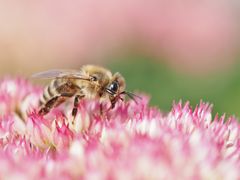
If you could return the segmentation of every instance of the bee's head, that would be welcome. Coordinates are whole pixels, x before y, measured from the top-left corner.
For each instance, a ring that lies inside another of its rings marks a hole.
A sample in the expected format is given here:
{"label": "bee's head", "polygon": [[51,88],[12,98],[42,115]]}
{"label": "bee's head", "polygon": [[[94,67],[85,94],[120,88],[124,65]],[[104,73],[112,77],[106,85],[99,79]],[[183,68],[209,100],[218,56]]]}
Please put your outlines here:
{"label": "bee's head", "polygon": [[108,85],[107,85],[105,90],[108,95],[112,105],[112,109],[114,107],[116,102],[120,99],[123,100],[120,96],[124,91],[126,86],[125,81],[125,79],[123,77],[120,73],[115,73],[112,78],[109,82]]}
{"label": "bee's head", "polygon": [[122,75],[118,73],[115,73],[114,75],[106,73],[108,71],[102,72],[101,71],[95,72],[97,71],[90,73],[91,82],[92,86],[95,86],[100,97],[103,97],[103,99],[107,98],[108,99],[111,101],[113,108],[115,104],[119,99],[123,99],[120,96],[125,89],[125,81]]}
{"label": "bee's head", "polygon": [[141,99],[141,97],[134,94],[130,92],[125,91],[126,83],[125,85],[125,80],[121,74],[117,73],[113,75],[113,77],[109,84],[108,85],[106,89],[106,91],[109,95],[109,98],[111,102],[112,106],[113,109],[115,105],[115,104],[119,99],[122,100],[124,99],[120,96],[122,95],[126,95],[131,99],[135,101],[136,104],[137,102],[135,98],[137,98]]}
{"label": "bee's head", "polygon": [[112,109],[114,107],[116,102],[120,99],[122,100],[124,99],[120,96],[123,95],[128,95],[131,99],[135,100],[134,98],[136,95],[126,91],[125,90],[126,85],[125,80],[121,74],[119,73],[115,73],[114,75],[108,70],[104,68],[96,66],[91,65],[87,65],[82,68],[82,73],[89,77],[90,78],[90,82],[88,85],[88,90],[92,92],[96,92],[96,93],[98,97],[102,97],[102,100],[106,98],[109,99],[112,105]]}
{"label": "bee's head", "polygon": [[114,97],[118,96],[119,94],[125,90],[125,80],[121,74],[117,73],[115,73],[112,78],[109,82],[106,88],[106,92],[110,95],[111,98],[111,96]]}

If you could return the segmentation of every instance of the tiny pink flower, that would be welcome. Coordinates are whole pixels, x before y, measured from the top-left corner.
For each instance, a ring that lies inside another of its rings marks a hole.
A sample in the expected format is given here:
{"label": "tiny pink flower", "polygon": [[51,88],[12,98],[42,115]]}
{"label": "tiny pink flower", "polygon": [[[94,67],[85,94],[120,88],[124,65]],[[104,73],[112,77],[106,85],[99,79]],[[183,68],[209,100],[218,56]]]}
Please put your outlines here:
{"label": "tiny pink flower", "polygon": [[60,150],[67,147],[67,149],[70,145],[70,144],[72,141],[74,134],[69,128],[69,124],[65,124],[65,122],[64,122],[61,124],[59,124],[56,120],[55,123],[55,128],[53,134],[54,142],[54,146],[57,147],[55,148]]}

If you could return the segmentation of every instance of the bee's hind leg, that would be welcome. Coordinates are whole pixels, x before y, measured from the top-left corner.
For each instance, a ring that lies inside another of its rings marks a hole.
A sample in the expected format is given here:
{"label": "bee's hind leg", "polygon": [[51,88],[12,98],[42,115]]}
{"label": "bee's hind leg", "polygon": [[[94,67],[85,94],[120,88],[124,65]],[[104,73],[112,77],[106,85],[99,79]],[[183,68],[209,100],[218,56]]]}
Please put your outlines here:
{"label": "bee's hind leg", "polygon": [[75,120],[76,114],[77,116],[78,107],[80,99],[81,99],[85,96],[83,95],[76,95],[74,99],[74,106],[72,110],[72,115]]}
{"label": "bee's hind leg", "polygon": [[47,102],[39,111],[38,113],[41,115],[46,115],[48,112],[49,114],[49,112],[57,103],[60,97],[61,96],[56,96],[54,97]]}
{"label": "bee's hind leg", "polygon": [[48,101],[47,102],[39,111],[40,116],[41,115],[45,115],[50,112],[50,111],[53,107],[57,107],[58,106],[62,103],[68,98],[72,96],[73,95],[67,94],[62,94],[57,96],[56,96],[52,98]]}

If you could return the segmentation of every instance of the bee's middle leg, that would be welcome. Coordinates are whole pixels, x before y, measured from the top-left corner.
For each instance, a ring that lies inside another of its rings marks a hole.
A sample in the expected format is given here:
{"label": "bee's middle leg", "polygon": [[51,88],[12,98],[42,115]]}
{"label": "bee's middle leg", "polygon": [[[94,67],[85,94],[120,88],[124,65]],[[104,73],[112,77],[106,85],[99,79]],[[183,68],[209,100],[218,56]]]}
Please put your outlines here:
{"label": "bee's middle leg", "polygon": [[83,95],[76,95],[74,99],[74,106],[72,112],[72,116],[75,118],[77,114],[78,108],[78,107],[80,100],[81,99],[85,96]]}

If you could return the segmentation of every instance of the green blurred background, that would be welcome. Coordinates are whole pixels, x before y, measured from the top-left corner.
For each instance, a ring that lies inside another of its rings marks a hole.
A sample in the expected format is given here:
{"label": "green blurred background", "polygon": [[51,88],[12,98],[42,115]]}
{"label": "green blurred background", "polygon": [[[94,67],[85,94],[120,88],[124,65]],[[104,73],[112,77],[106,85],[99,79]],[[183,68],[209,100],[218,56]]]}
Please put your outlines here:
{"label": "green blurred background", "polygon": [[127,88],[130,91],[144,92],[151,97],[150,105],[157,106],[163,111],[170,111],[173,101],[179,102],[177,101],[181,100],[184,102],[189,101],[193,107],[198,104],[202,100],[211,104],[213,104],[213,113],[232,115],[240,116],[240,69],[240,63],[227,71],[219,71],[204,75],[195,75],[174,70],[166,64],[154,60],[150,57],[134,54],[136,55],[127,55],[123,57],[114,59],[114,63],[105,65],[114,71],[120,72],[126,78]]}

